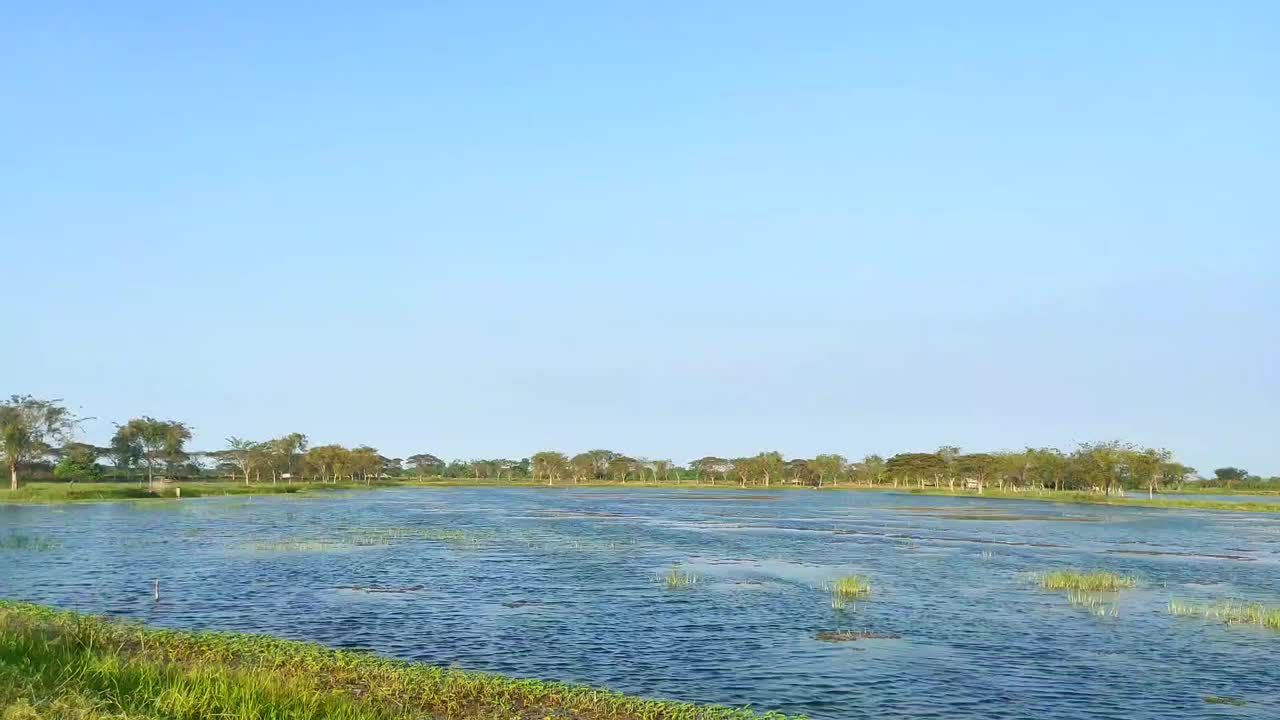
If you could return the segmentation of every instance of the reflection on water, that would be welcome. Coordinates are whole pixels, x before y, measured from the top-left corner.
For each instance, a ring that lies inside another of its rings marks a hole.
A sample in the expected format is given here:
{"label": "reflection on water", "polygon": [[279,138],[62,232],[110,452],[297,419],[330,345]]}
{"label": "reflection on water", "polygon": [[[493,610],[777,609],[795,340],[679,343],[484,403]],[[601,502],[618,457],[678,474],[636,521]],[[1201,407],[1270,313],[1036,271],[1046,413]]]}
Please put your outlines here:
{"label": "reflection on water", "polygon": [[[1168,601],[1237,598],[1280,604],[1280,517],[1103,506],[1063,506],[883,493],[600,491],[446,488],[393,490],[309,499],[270,497],[141,505],[112,504],[63,507],[0,507],[0,535],[48,539],[45,550],[0,549],[0,596],[134,618],[162,626],[253,631],[377,651],[386,655],[522,676],[577,681],[643,695],[774,709],[821,718],[1126,718],[1280,717],[1273,689],[1280,686],[1280,634],[1169,617]],[[1138,589],[1103,597],[1044,592],[1025,581],[1028,573],[1067,567],[1103,568],[1143,578]],[[871,597],[835,610],[825,585],[851,573],[871,578]],[[674,593],[653,579],[675,566],[700,577],[696,587]],[[1209,695],[1244,698],[1244,707],[1205,704]],[[155,579],[161,580],[162,603],[150,597]]]}

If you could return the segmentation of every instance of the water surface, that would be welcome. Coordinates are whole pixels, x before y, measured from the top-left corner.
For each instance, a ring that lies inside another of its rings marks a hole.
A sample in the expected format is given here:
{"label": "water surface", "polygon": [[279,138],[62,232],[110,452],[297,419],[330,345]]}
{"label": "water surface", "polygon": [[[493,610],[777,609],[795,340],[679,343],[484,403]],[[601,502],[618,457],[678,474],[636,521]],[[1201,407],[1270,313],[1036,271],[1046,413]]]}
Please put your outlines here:
{"label": "water surface", "polygon": [[[772,709],[820,718],[1125,718],[1280,718],[1280,634],[1167,616],[1168,600],[1234,598],[1280,603],[1280,516],[917,496],[895,493],[441,488],[314,496],[207,499],[162,503],[0,508],[0,533],[54,538],[62,545],[51,550],[0,550],[0,596],[137,619],[159,626],[263,632],[403,658],[520,676],[575,681],[648,696]],[[1143,587],[1117,597],[1118,615],[1101,617],[1028,583],[1027,573],[1066,567],[1103,568],[1141,576]],[[833,609],[822,584],[848,572],[866,574],[874,584],[873,598],[843,611]],[[669,591],[654,578],[678,565],[703,577],[692,591]],[[899,638],[822,643],[817,632],[863,630]],[[1247,707],[1207,705],[1207,694],[1248,700]],[[160,579],[162,600],[151,599],[154,580]]]}

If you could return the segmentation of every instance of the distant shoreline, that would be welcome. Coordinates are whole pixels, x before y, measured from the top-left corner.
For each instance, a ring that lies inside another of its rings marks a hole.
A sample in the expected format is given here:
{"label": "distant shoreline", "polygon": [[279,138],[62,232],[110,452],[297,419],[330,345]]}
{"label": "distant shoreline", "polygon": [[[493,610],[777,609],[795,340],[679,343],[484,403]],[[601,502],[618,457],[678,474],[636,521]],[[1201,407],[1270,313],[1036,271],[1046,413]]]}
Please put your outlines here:
{"label": "distant shoreline", "polygon": [[1276,493],[1238,491],[1198,488],[1191,491],[1162,493],[1155,498],[1106,496],[1076,491],[1029,490],[1014,492],[989,489],[982,493],[940,488],[916,488],[838,484],[821,487],[785,485],[743,487],[735,484],[682,482],[672,483],[598,481],[554,484],[530,480],[501,481],[488,479],[475,480],[438,478],[415,480],[383,480],[367,483],[328,483],[306,482],[247,485],[240,481],[195,479],[173,483],[149,494],[145,486],[135,482],[66,483],[56,482],[30,482],[17,491],[0,491],[0,505],[46,505],[138,501],[149,502],[178,501],[177,492],[181,488],[182,500],[210,497],[302,495],[340,491],[363,491],[393,488],[532,488],[555,489],[578,488],[631,489],[774,492],[815,490],[819,492],[849,491],[872,492],[895,492],[912,495],[1044,502],[1169,509],[1280,513],[1280,502],[1221,501],[1194,499],[1198,495],[1231,495],[1245,497],[1275,497]]}

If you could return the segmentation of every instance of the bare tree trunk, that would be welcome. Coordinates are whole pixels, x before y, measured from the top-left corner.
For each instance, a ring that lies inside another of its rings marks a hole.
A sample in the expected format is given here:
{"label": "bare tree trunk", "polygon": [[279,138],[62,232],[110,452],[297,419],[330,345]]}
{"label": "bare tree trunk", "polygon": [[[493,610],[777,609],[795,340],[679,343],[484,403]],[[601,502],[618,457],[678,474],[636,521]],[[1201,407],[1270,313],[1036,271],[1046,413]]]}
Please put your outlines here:
{"label": "bare tree trunk", "polygon": [[10,490],[16,492],[18,489],[18,480],[17,465],[16,461],[10,461],[11,479],[11,483]]}

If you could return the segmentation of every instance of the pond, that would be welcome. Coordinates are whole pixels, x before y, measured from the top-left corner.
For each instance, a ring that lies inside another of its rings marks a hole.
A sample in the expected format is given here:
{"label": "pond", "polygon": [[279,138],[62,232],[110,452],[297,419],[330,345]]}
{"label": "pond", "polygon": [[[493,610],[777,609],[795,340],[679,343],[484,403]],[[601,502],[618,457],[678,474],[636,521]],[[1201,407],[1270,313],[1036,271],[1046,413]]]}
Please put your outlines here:
{"label": "pond", "polygon": [[[27,538],[0,546],[0,597],[142,620],[156,626],[262,632],[403,658],[519,676],[580,682],[647,696],[771,709],[823,718],[1125,718],[1280,718],[1280,633],[1168,616],[1168,601],[1239,598],[1280,604],[1280,516],[1042,503],[862,492],[441,488],[293,497],[222,498],[153,503],[0,508],[0,538]],[[1100,614],[1029,582],[1028,573],[1072,567],[1108,569],[1140,577],[1140,586],[1107,600],[1112,611]],[[865,574],[873,584],[870,598],[835,610],[824,584],[847,574]],[[671,590],[659,579],[676,567],[699,578],[692,588]],[[824,643],[818,633],[863,633],[883,637]],[[1205,704],[1206,695],[1247,700],[1242,707]]]}

